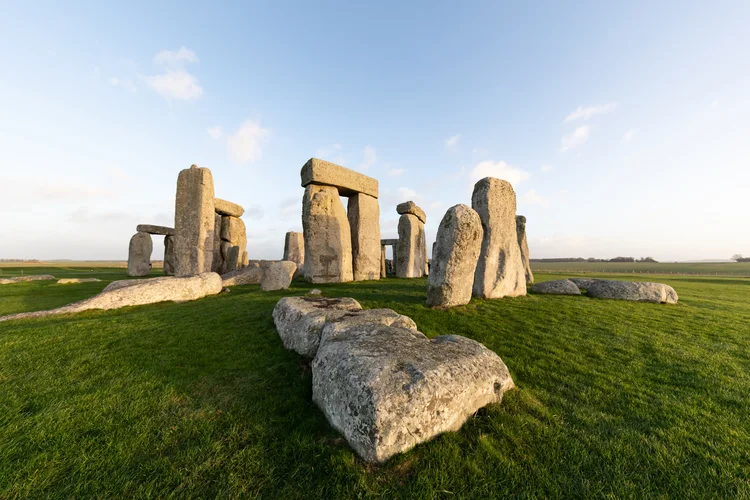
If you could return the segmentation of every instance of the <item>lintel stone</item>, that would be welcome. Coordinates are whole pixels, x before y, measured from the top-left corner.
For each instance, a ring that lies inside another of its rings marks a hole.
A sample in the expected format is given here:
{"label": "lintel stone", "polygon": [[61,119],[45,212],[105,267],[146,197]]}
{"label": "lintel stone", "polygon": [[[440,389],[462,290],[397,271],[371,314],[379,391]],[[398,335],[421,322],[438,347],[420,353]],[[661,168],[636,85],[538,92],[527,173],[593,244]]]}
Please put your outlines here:
{"label": "lintel stone", "polygon": [[322,160],[316,158],[312,158],[306,162],[301,171],[301,186],[305,187],[312,184],[332,186],[337,188],[341,196],[350,196],[357,193],[365,194],[378,199],[378,180],[338,165]]}
{"label": "lintel stone", "polygon": [[214,206],[215,212],[225,216],[240,217],[244,214],[244,208],[238,204],[234,203],[218,198],[214,198]]}
{"label": "lintel stone", "polygon": [[175,232],[174,228],[167,227],[147,224],[140,224],[136,228],[137,232],[143,232],[148,233],[153,235],[157,235],[174,236]]}

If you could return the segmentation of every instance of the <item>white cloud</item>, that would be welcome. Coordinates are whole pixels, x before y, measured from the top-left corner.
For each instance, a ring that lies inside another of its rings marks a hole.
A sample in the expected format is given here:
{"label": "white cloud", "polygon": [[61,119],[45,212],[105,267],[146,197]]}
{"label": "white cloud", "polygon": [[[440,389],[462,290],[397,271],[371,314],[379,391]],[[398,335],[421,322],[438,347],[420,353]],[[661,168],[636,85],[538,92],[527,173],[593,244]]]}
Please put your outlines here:
{"label": "white cloud", "polygon": [[455,150],[457,147],[460,141],[461,136],[460,134],[456,134],[456,135],[450,137],[445,140],[445,144],[447,148],[451,150]]}
{"label": "white cloud", "polygon": [[110,77],[108,81],[110,85],[114,86],[118,86],[120,84],[120,80],[116,77]]}
{"label": "white cloud", "polygon": [[367,146],[364,149],[364,157],[363,162],[359,164],[358,169],[360,171],[366,171],[375,163],[377,159],[375,147]]}
{"label": "white cloud", "polygon": [[122,169],[118,167],[114,167],[110,168],[110,174],[113,177],[118,180],[127,180],[129,179],[129,175]]}
{"label": "white cloud", "polygon": [[176,50],[177,51],[163,50],[157,53],[154,57],[154,63],[161,66],[172,67],[182,67],[183,62],[192,63],[197,63],[199,60],[195,53],[183,46]]}
{"label": "white cloud", "polygon": [[392,168],[388,170],[387,175],[393,177],[397,177],[403,175],[406,171],[406,169],[396,168]]}
{"label": "white cloud", "polygon": [[346,162],[344,157],[341,152],[342,148],[341,144],[337,143],[331,145],[323,146],[317,149],[315,153],[314,157],[335,163],[344,166]]}
{"label": "white cloud", "polygon": [[715,100],[713,100],[710,105],[710,108],[716,108],[719,104],[719,100],[717,99]]}
{"label": "white cloud", "polygon": [[632,129],[628,131],[623,135],[622,141],[627,144],[631,141],[636,131],[635,129]]}
{"label": "white cloud", "polygon": [[490,160],[486,160],[477,164],[472,170],[469,175],[472,185],[482,178],[492,177],[509,181],[515,190],[519,184],[530,177],[529,173],[521,169],[508,165],[505,161],[494,162]]}
{"label": "white cloud", "polygon": [[404,201],[412,201],[420,197],[415,190],[409,188],[401,187],[399,190],[399,198]]}
{"label": "white cloud", "polygon": [[548,173],[552,171],[553,169],[554,168],[550,165],[547,164],[540,166],[540,170],[545,173]]}
{"label": "white cloud", "polygon": [[220,126],[214,126],[207,129],[208,134],[214,139],[219,139],[223,134],[223,128]]}
{"label": "white cloud", "polygon": [[567,122],[581,119],[587,120],[593,116],[600,114],[610,113],[615,110],[618,106],[616,102],[611,102],[603,105],[583,107],[580,106],[565,118],[564,122]]}
{"label": "white cloud", "polygon": [[533,205],[539,205],[543,207],[548,206],[548,200],[540,195],[535,189],[529,189],[525,194],[523,198],[523,202]]}
{"label": "white cloud", "polygon": [[168,100],[191,100],[199,98],[204,92],[197,78],[184,69],[184,63],[198,63],[198,57],[184,46],[176,51],[162,50],[154,56],[154,63],[164,68],[164,73],[151,76],[142,76],[143,80],[159,95]]}
{"label": "white cloud", "polygon": [[227,142],[228,151],[233,161],[241,164],[253,162],[262,158],[262,143],[268,140],[271,130],[260,127],[259,122],[249,120],[244,122],[234,134],[228,137]]}
{"label": "white cloud", "polygon": [[564,134],[561,140],[561,152],[564,152],[582,145],[589,141],[591,126],[585,125],[576,128],[573,133],[565,135]]}

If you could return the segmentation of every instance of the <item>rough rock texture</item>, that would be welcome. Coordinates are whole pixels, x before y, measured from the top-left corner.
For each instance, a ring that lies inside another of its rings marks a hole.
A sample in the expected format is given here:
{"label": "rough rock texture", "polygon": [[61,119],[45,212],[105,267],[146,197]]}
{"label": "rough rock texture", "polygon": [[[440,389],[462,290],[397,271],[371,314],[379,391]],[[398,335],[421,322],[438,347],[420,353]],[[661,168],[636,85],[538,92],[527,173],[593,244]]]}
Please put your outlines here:
{"label": "rough rock texture", "polygon": [[395,273],[395,267],[394,260],[392,259],[386,259],[386,275],[394,275]]}
{"label": "rough rock texture", "polygon": [[569,280],[577,285],[581,289],[587,289],[591,287],[596,282],[600,281],[600,279],[588,278],[569,278]]}
{"label": "rough rock texture", "polygon": [[561,280],[548,281],[540,283],[537,283],[531,286],[531,291],[535,293],[544,294],[575,295],[581,295],[580,290],[576,284],[569,280],[565,279]]}
{"label": "rough rock texture", "polygon": [[331,425],[342,433],[352,448],[367,462],[383,462],[393,455],[407,450],[444,432],[458,430],[465,421],[479,409],[491,403],[500,402],[505,391],[515,387],[506,366],[496,354],[475,341],[455,335],[442,336],[429,340],[417,330],[355,321],[348,325],[344,318],[341,324],[324,328],[317,354],[312,364],[313,399],[323,412]]}
{"label": "rough rock texture", "polygon": [[294,274],[297,269],[297,263],[289,261],[273,262],[262,268],[261,286],[261,290],[266,291],[270,291],[288,289],[291,283]]}
{"label": "rough rock texture", "polygon": [[381,252],[380,273],[380,277],[382,278],[386,278],[387,274],[386,261],[386,247],[385,245],[381,245]]}
{"label": "rough rock texture", "polygon": [[55,314],[72,313],[93,309],[115,309],[123,307],[148,304],[166,301],[186,301],[198,299],[208,295],[218,294],[222,288],[222,279],[217,273],[204,273],[198,276],[185,278],[165,277],[142,280],[124,280],[128,282],[119,287],[113,282],[103,292],[88,299],[56,309],[29,313],[23,313],[0,317],[0,321],[46,316]]}
{"label": "rough rock texture", "polygon": [[380,279],[380,266],[381,254],[379,217],[380,213],[378,199],[365,194],[357,193],[349,196],[347,214],[350,226],[352,243],[352,257],[353,277],[354,281],[375,280]]}
{"label": "rough rock texture", "polygon": [[214,185],[210,170],[193,165],[188,169],[183,170],[179,173],[176,193],[175,216],[175,275],[179,277],[191,276],[211,271],[213,262],[214,234],[215,213],[214,208]]}
{"label": "rough rock texture", "polygon": [[257,262],[251,262],[246,267],[226,273],[222,275],[222,285],[225,287],[238,285],[255,284],[260,284],[262,278],[264,266]]}
{"label": "rough rock texture", "polygon": [[247,242],[246,230],[244,222],[239,217],[226,216],[222,216],[221,223],[220,237],[222,241],[230,243],[231,248],[225,250],[226,252],[223,257],[223,261],[221,269],[226,272],[235,270],[243,267],[243,256],[246,252]]}
{"label": "rough rock texture", "polygon": [[428,279],[427,294],[427,305],[435,307],[448,307],[466,304],[471,300],[474,275],[482,242],[483,232],[481,221],[478,214],[468,206],[460,204],[448,209],[439,226],[436,241],[433,252],[433,267]]}
{"label": "rough rock texture", "polygon": [[426,223],[426,215],[424,211],[413,201],[409,201],[398,204],[396,208],[398,214],[402,215],[405,214],[411,214],[416,216],[423,224]]}
{"label": "rough rock texture", "polygon": [[304,262],[305,258],[304,245],[304,237],[303,233],[297,232],[287,232],[285,238],[283,260],[297,263],[297,269],[295,272],[294,277],[296,277],[304,272]]}
{"label": "rough rock texture", "polygon": [[361,310],[360,304],[352,298],[321,298],[305,296],[307,297],[284,297],[276,305],[273,312],[274,323],[285,347],[307,357],[314,357],[318,349],[321,333],[326,322],[340,317],[352,312]]}
{"label": "rough rock texture", "polygon": [[164,241],[164,252],[163,271],[165,275],[170,276],[174,275],[175,269],[174,237],[175,236],[165,236]]}
{"label": "rough rock texture", "polygon": [[534,283],[534,279],[530,264],[529,249],[526,234],[526,217],[521,215],[516,216],[516,230],[518,242],[521,253],[521,258],[525,273],[527,285]]}
{"label": "rough rock texture", "polygon": [[395,239],[381,239],[381,245],[388,246],[395,246],[398,244],[398,240],[397,238]]}
{"label": "rough rock texture", "polygon": [[312,289],[307,292],[307,295],[315,296],[319,296],[322,295],[322,291],[319,289]]}
{"label": "rough rock texture", "polygon": [[62,279],[58,279],[57,284],[73,284],[91,282],[97,282],[101,281],[100,279],[96,278],[66,278]]}
{"label": "rough rock texture", "polygon": [[230,216],[240,218],[244,213],[244,208],[238,204],[233,203],[219,198],[214,198],[214,208],[216,213],[225,216]]}
{"label": "rough rock texture", "polygon": [[661,283],[645,282],[631,282],[607,280],[598,280],[587,289],[587,295],[596,298],[614,299],[644,302],[663,303],[675,304],[678,300],[677,292],[670,286]]}
{"label": "rough rock texture", "polygon": [[400,217],[398,225],[399,242],[395,249],[396,275],[400,278],[414,278],[423,276],[425,268],[425,252],[426,242],[424,226],[420,220],[413,214],[405,214]]}
{"label": "rough rock texture", "polygon": [[130,276],[145,276],[149,274],[151,269],[150,259],[153,248],[153,242],[150,234],[145,232],[137,232],[131,239],[129,245],[128,263],[127,274]]}
{"label": "rough rock texture", "polygon": [[473,295],[484,298],[496,298],[526,295],[526,278],[516,232],[516,196],[510,183],[504,180],[488,177],[475,183],[472,199],[472,207],[480,216],[484,231],[482,246],[475,274]]}
{"label": "rough rock texture", "polygon": [[167,227],[163,226],[152,225],[146,224],[139,224],[136,228],[138,232],[145,232],[154,235],[174,236],[175,232],[174,228]]}
{"label": "rough rock texture", "polygon": [[214,229],[213,246],[212,271],[215,272],[221,273],[224,267],[224,259],[221,250],[221,224],[222,216],[216,212],[214,215]]}
{"label": "rough rock texture", "polygon": [[220,263],[217,273],[224,274],[228,272],[228,266],[232,244],[228,242],[221,240],[219,244],[219,251],[220,257],[219,261]]}
{"label": "rough rock texture", "polygon": [[136,279],[122,280],[112,281],[104,288],[102,292],[106,292],[130,286],[137,284],[141,284],[146,282],[159,281],[171,278],[165,277],[155,277],[157,278]]}
{"label": "rough rock texture", "polygon": [[378,199],[378,180],[338,165],[320,159],[312,158],[303,166],[301,173],[301,183],[302,187],[306,187],[311,184],[330,186],[334,186],[342,196],[350,196],[356,193],[362,193]]}
{"label": "rough rock texture", "polygon": [[51,275],[25,275],[17,277],[0,279],[0,284],[9,284],[28,281],[56,280],[56,278]]}
{"label": "rough rock texture", "polygon": [[313,283],[325,283],[348,282],[353,280],[351,241],[351,233],[346,212],[341,202],[337,188],[329,186],[307,185],[303,199],[302,221],[304,234],[305,250],[304,275],[305,279]]}

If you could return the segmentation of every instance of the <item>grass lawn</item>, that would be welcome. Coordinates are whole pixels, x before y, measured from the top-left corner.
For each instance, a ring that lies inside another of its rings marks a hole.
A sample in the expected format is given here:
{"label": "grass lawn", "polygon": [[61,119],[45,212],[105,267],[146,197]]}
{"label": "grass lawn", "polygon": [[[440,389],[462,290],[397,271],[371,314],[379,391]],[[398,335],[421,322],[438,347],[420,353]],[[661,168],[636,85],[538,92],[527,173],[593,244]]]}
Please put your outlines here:
{"label": "grass lawn", "polygon": [[[658,279],[676,288],[681,303],[674,306],[539,295],[491,301],[473,300],[468,306],[437,312],[424,306],[426,279],[316,285],[328,296],[353,296],[366,308],[387,307],[412,317],[427,336],[455,333],[473,338],[497,352],[507,364],[518,387],[506,395],[502,404],[484,408],[458,432],[445,434],[379,466],[365,464],[352,452],[311,401],[310,365],[283,347],[272,325],[271,310],[280,296],[304,293],[313,286],[297,281],[288,291],[263,293],[258,286],[234,287],[231,292],[188,303],[172,303],[0,323],[0,497],[184,497],[343,498],[374,496],[392,498],[614,497],[733,498],[750,496],[750,278],[670,276]],[[0,286],[0,315],[54,307],[98,293],[107,282],[70,285],[36,281]],[[97,276],[107,280],[125,278],[123,269],[67,270],[39,268],[32,271],[63,276]],[[536,273],[538,282],[560,277]]]}
{"label": "grass lawn", "polygon": [[621,273],[662,274],[667,275],[680,274],[714,276],[727,276],[750,277],[750,262],[690,263],[641,263],[611,262],[531,262],[533,272],[562,273],[578,272],[585,273]]}

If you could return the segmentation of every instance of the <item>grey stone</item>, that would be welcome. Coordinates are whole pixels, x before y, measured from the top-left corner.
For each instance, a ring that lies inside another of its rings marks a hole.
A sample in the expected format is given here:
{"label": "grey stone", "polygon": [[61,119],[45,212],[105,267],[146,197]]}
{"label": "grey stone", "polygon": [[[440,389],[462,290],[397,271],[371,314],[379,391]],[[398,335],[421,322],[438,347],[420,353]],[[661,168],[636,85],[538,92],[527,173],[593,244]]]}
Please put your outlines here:
{"label": "grey stone", "polygon": [[225,272],[224,258],[221,252],[221,226],[222,216],[216,212],[214,215],[214,229],[213,246],[212,271],[219,273]]}
{"label": "grey stone", "polygon": [[427,305],[435,307],[449,307],[459,305],[468,304],[471,300],[474,275],[482,243],[483,233],[481,221],[478,214],[472,209],[465,205],[457,205],[448,209],[439,226],[433,252],[433,269],[428,279],[427,294]]}
{"label": "grey stone", "polygon": [[[229,272],[229,267],[231,255],[230,256],[233,246],[230,242],[221,240],[219,245],[220,253],[220,258],[219,260],[220,264],[218,272],[223,275]],[[236,250],[238,253],[239,249]]]}
{"label": "grey stone", "polygon": [[222,216],[220,235],[222,241],[230,243],[231,247],[223,257],[224,261],[221,269],[227,272],[242,268],[244,263],[242,259],[246,251],[247,239],[245,225],[241,218],[229,216]]}
{"label": "grey stone", "polygon": [[526,284],[534,284],[534,279],[530,264],[529,249],[526,234],[526,217],[521,215],[516,216],[516,230],[518,242],[521,253],[521,258],[526,278]]}
{"label": "grey stone", "polygon": [[262,279],[263,271],[264,266],[257,262],[251,262],[245,267],[241,269],[222,274],[222,283],[224,287],[239,285],[256,284],[260,284]]}
{"label": "grey stone", "polygon": [[570,280],[566,279],[562,280],[557,280],[538,283],[531,286],[530,290],[535,293],[544,294],[571,295],[581,295],[580,290],[576,284]]}
{"label": "grey stone", "polygon": [[33,281],[40,281],[55,280],[56,278],[51,275],[23,275],[18,277],[6,278],[0,279],[0,284],[9,284],[22,282]]}
{"label": "grey stone", "polygon": [[347,214],[350,226],[352,243],[352,257],[353,277],[354,281],[375,280],[380,279],[380,263],[381,259],[380,236],[380,226],[379,222],[380,212],[377,198],[361,193],[355,193],[349,197]]}
{"label": "grey stone", "polygon": [[388,246],[395,246],[398,244],[398,240],[397,238],[395,239],[381,239],[381,245]]}
{"label": "grey stone", "polygon": [[335,187],[341,196],[350,196],[356,193],[362,193],[378,199],[378,180],[338,165],[320,159],[312,158],[303,166],[301,173],[301,183],[302,187],[306,187],[311,184],[330,186]]}
{"label": "grey stone", "polygon": [[150,273],[151,267],[150,259],[153,248],[153,244],[151,234],[144,232],[137,232],[131,239],[129,244],[128,263],[128,276],[146,276]]}
{"label": "grey stone", "polygon": [[660,283],[646,282],[631,282],[608,280],[598,280],[587,289],[587,295],[596,298],[626,300],[631,301],[674,304],[678,302],[678,297],[676,292],[671,286]]}
{"label": "grey stone", "polygon": [[423,224],[426,223],[426,215],[424,211],[413,201],[407,201],[397,205],[396,210],[399,215],[407,214],[411,214],[416,216]]}
{"label": "grey stone", "polygon": [[175,263],[174,236],[168,236],[170,235],[164,237],[164,252],[163,271],[165,275],[170,276],[174,275],[175,269]]}
{"label": "grey stone", "polygon": [[473,295],[483,298],[500,298],[526,295],[526,279],[516,232],[516,196],[510,183],[504,180],[488,177],[475,183],[472,199],[472,207],[479,215],[482,222],[484,232],[482,246],[475,274]]}
{"label": "grey stone", "polygon": [[592,278],[569,278],[569,280],[577,285],[581,289],[587,289],[591,287],[595,283],[601,280]]}
{"label": "grey stone", "polygon": [[399,241],[395,249],[396,275],[400,278],[418,278],[424,275],[426,239],[422,222],[414,214],[405,214],[400,217],[398,225]]}
{"label": "grey stone", "polygon": [[240,218],[244,213],[244,208],[238,204],[234,203],[218,198],[214,198],[214,208],[216,213],[225,216],[230,216]]}
{"label": "grey stone", "polygon": [[261,280],[261,290],[266,291],[273,291],[277,290],[288,289],[291,283],[294,274],[297,269],[297,264],[290,261],[280,261],[271,263],[263,268]]}
{"label": "grey stone", "polygon": [[315,185],[311,184],[306,187],[303,202],[302,220],[305,244],[305,254],[304,271],[305,279],[313,283],[331,283],[352,281],[353,277],[352,264],[351,233],[346,212],[341,202],[338,191],[335,187]]}
{"label": "grey stone", "polygon": [[74,284],[92,282],[98,282],[102,280],[95,278],[64,278],[58,280],[56,284]]}
{"label": "grey stone", "polygon": [[285,238],[283,260],[294,262],[298,265],[294,277],[296,277],[304,272],[304,260],[305,255],[304,250],[304,237],[303,233],[297,232],[287,232]]}
{"label": "grey stone", "polygon": [[174,228],[167,227],[163,226],[152,225],[146,224],[138,224],[137,227],[137,232],[145,232],[154,235],[174,236],[175,232]]}
{"label": "grey stone", "polygon": [[322,291],[319,289],[312,289],[307,292],[307,295],[314,296],[318,296],[322,295]]}
{"label": "grey stone", "polygon": [[179,277],[191,276],[211,271],[213,263],[214,233],[214,185],[210,170],[193,165],[188,169],[183,170],[179,173],[177,185],[175,211],[175,275]]}

